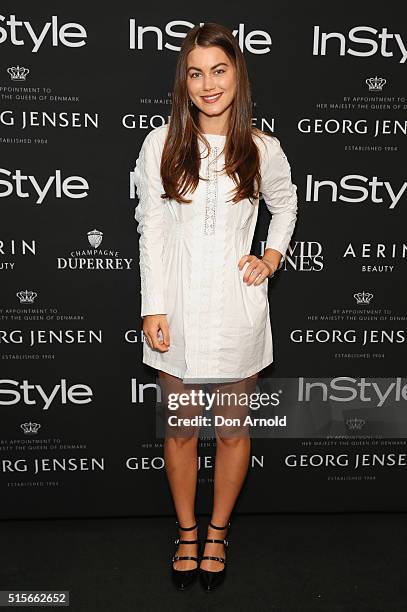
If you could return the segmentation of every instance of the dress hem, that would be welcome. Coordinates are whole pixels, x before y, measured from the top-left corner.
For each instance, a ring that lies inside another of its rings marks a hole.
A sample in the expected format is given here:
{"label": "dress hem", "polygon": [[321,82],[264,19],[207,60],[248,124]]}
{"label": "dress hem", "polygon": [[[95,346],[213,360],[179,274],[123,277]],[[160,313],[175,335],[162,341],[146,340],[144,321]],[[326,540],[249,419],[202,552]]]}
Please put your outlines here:
{"label": "dress hem", "polygon": [[[187,378],[183,376],[181,371],[179,368],[175,368],[166,364],[159,364],[154,360],[150,360],[147,358],[143,358],[143,363],[157,370],[162,370],[162,371],[173,375],[181,379],[182,382],[189,381],[193,382],[202,379],[209,379],[209,383],[212,378],[215,379],[219,378],[219,375],[215,376],[207,375],[194,378],[190,377]],[[231,380],[241,380],[256,373],[261,371],[270,364],[274,362],[274,357],[270,358],[272,359],[267,359],[263,364],[254,368],[249,369],[246,373],[242,375],[236,374],[232,377],[232,376],[229,377],[225,376],[222,380],[230,381]]]}

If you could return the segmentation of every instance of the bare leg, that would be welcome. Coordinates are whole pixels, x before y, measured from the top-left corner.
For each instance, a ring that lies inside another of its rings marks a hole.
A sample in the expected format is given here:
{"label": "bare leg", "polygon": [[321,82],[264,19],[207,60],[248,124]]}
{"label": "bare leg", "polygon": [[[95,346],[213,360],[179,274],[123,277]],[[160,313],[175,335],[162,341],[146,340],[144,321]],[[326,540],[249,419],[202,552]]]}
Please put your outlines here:
{"label": "bare leg", "polygon": [[[249,464],[251,443],[248,426],[242,427],[231,427],[226,426],[216,428],[216,435],[217,443],[215,465],[214,501],[211,522],[217,526],[227,525],[246,476]],[[241,381],[216,385],[216,389],[224,393],[249,394],[255,391],[258,375],[257,373]],[[225,406],[221,403],[214,406],[214,413],[227,417],[238,418],[242,423],[249,410],[248,406],[236,405]],[[205,547],[204,555],[225,557],[225,548],[223,544],[207,543]],[[219,571],[223,570],[223,564],[217,561],[204,559],[199,566],[206,571]],[[224,539],[227,534],[227,530],[216,530],[208,526],[208,539]]]}
{"label": "bare leg", "polygon": [[[172,495],[178,521],[181,527],[191,527],[196,523],[195,512],[195,502],[198,466],[197,448],[198,440],[198,429],[190,427],[168,427],[167,427],[164,443],[164,456],[166,472]],[[199,390],[200,385],[185,385],[181,379],[159,370],[160,386],[163,392],[163,398],[167,401],[169,393],[187,393],[192,389]],[[202,414],[202,407],[189,404],[181,407],[174,411],[167,411],[167,416],[190,417]],[[197,556],[198,550],[197,545],[179,544],[177,551],[178,556]],[[185,570],[197,568],[196,562],[192,560],[181,560],[173,562],[174,569]],[[196,540],[198,535],[198,529],[188,531],[179,531],[179,538],[183,540]]]}

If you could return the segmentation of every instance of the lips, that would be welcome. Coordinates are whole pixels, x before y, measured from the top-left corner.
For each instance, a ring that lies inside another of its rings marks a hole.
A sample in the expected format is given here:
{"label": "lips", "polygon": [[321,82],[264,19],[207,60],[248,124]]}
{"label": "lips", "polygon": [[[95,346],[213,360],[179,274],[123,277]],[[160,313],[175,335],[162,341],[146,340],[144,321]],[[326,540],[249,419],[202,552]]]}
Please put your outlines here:
{"label": "lips", "polygon": [[223,93],[224,92],[219,92],[221,93],[209,96],[202,96],[203,101],[210,104],[215,102],[218,101]]}

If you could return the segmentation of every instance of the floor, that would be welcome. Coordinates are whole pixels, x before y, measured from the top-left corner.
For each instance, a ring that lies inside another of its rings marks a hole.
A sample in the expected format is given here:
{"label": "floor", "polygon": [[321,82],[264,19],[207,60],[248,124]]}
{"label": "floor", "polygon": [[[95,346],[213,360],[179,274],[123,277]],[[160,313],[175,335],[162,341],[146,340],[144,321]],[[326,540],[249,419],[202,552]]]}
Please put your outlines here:
{"label": "floor", "polygon": [[[233,516],[229,532],[228,575],[223,585],[215,592],[204,592],[197,582],[190,591],[178,592],[172,585],[169,572],[170,560],[175,548],[173,541],[177,534],[175,519],[170,517],[91,519],[67,519],[24,521],[0,520],[1,590],[69,590],[70,608],[73,612],[182,611],[205,611],[219,605],[225,610],[249,610],[253,612],[295,612],[299,611],[354,612],[407,612],[407,514],[357,513],[352,514],[286,514]],[[202,538],[208,520],[208,516],[197,516]]]}

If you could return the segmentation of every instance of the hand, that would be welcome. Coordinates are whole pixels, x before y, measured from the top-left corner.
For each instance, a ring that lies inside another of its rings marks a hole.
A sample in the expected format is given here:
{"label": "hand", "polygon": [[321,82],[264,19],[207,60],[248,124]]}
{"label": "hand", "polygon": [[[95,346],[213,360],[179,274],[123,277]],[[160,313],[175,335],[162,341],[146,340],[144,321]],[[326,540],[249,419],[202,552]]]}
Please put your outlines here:
{"label": "hand", "polygon": [[[159,350],[161,352],[166,352],[169,350],[170,340],[169,328],[166,315],[164,314],[159,314],[155,315],[145,315],[143,321],[143,332],[148,344],[151,348]],[[159,337],[162,336],[162,339]]]}
{"label": "hand", "polygon": [[243,277],[243,282],[245,282],[249,285],[253,284],[257,286],[263,282],[266,278],[274,273],[274,268],[272,271],[272,264],[256,257],[257,256],[251,255],[244,255],[239,261],[238,266],[241,271],[245,263],[249,262],[247,268]]}

